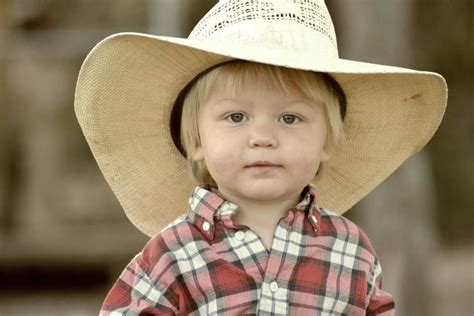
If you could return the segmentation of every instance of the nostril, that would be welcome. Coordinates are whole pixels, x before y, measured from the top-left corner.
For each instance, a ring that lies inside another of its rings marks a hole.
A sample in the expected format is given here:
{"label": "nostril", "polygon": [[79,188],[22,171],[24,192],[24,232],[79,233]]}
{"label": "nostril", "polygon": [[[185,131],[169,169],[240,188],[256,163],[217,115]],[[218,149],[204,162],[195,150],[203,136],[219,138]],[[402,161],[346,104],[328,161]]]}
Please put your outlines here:
{"label": "nostril", "polygon": [[277,141],[275,139],[271,138],[253,138],[249,140],[249,145],[252,147],[274,147],[277,145]]}

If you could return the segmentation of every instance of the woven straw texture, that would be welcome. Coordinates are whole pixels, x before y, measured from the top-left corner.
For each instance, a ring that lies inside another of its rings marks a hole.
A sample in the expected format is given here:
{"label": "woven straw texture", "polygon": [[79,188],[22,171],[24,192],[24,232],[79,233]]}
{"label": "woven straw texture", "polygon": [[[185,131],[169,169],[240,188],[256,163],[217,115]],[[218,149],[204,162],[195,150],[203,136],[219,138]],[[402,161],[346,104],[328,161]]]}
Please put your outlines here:
{"label": "woven straw texture", "polygon": [[76,87],[75,110],[80,125],[103,174],[131,221],[145,234],[153,236],[187,209],[188,198],[195,184],[187,170],[185,158],[178,152],[171,138],[169,127],[171,109],[181,89],[202,71],[225,61],[240,59],[300,69],[327,72],[336,79],[346,94],[347,110],[344,126],[346,140],[338,146],[327,166],[326,171],[316,182],[320,205],[341,214],[346,211],[376,187],[410,156],[426,144],[439,126],[446,107],[447,89],[444,79],[438,74],[339,59],[333,25],[323,1],[295,0],[254,1],[226,0],[220,2],[202,19],[188,39],[165,37],[134,33],[120,33],[105,39],[90,52],[81,69]]}

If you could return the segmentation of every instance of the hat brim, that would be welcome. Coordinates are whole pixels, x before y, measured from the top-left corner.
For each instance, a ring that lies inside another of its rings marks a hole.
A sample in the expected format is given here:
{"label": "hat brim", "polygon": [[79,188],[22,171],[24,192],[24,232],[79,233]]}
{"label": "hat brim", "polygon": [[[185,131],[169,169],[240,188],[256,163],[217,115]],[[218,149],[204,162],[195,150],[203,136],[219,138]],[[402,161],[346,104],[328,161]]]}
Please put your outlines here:
{"label": "hat brim", "polygon": [[188,173],[186,161],[174,145],[169,128],[171,109],[181,89],[196,76],[212,66],[235,59],[239,59],[305,70],[328,73],[339,83],[346,95],[347,109],[344,127],[346,140],[338,145],[316,184],[319,205],[342,214],[370,192],[401,165],[407,158],[425,145],[439,126],[445,110],[447,98],[447,87],[443,77],[435,73],[340,59],[324,60],[312,58],[310,53],[306,56],[272,49],[230,45],[135,33],[120,33],[111,36],[97,44],[87,57],[81,69],[76,87],[75,108],[77,117],[87,141],[102,172],[132,223],[150,237],[187,210],[188,197],[196,184]]}

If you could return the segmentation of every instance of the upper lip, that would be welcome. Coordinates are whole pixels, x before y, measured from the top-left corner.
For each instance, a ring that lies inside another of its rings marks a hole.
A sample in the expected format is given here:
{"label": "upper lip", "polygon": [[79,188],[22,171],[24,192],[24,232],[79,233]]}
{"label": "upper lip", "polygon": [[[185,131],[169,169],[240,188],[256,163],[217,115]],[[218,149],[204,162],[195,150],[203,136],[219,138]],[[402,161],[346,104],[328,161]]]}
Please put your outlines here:
{"label": "upper lip", "polygon": [[267,161],[256,161],[246,165],[245,167],[269,167],[274,166],[278,167],[282,165],[280,165]]}

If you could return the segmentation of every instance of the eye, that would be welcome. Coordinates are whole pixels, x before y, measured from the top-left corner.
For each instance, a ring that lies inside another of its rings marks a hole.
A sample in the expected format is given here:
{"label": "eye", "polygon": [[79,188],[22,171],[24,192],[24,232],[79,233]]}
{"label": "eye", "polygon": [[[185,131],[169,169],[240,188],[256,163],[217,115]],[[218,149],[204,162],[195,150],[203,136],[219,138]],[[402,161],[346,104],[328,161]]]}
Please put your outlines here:
{"label": "eye", "polygon": [[300,121],[300,119],[296,116],[292,114],[286,114],[282,116],[281,115],[280,122],[287,124],[293,124]]}
{"label": "eye", "polygon": [[239,123],[243,121],[244,121],[245,117],[246,116],[242,113],[236,112],[238,113],[233,113],[228,116],[227,119],[235,123]]}

